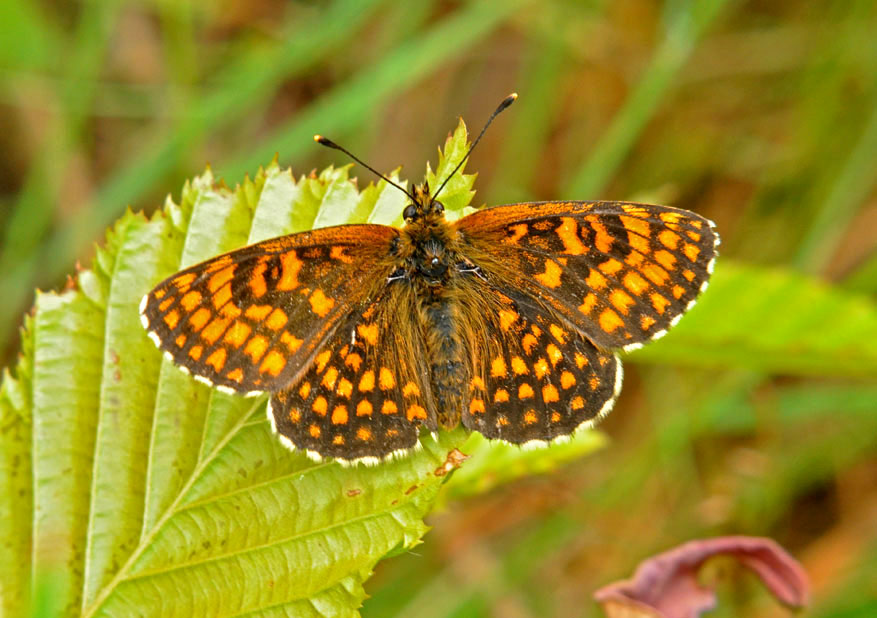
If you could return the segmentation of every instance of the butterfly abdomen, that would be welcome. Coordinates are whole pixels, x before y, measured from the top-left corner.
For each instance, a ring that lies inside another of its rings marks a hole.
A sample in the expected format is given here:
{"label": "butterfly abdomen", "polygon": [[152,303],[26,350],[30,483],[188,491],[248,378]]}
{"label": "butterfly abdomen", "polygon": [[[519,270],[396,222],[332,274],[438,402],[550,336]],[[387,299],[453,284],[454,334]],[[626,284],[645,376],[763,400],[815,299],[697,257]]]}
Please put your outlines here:
{"label": "butterfly abdomen", "polygon": [[463,358],[464,348],[459,327],[458,308],[454,300],[445,296],[438,296],[425,303],[421,312],[428,350],[430,377],[437,413],[437,420],[442,427],[451,428],[458,426],[461,417],[468,380],[466,365]]}

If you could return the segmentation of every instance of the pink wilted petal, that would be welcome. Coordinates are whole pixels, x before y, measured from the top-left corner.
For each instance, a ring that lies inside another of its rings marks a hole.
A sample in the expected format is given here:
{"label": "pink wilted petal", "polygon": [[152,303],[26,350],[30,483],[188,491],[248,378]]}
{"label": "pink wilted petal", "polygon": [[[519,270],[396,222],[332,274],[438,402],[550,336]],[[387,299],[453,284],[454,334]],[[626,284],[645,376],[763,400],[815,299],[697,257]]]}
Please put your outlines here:
{"label": "pink wilted petal", "polygon": [[808,603],[809,586],[806,574],[800,564],[772,539],[738,536],[728,536],[689,542],[640,563],[632,579],[609,584],[595,592],[594,599],[601,603],[609,618],[634,617],[678,618],[695,618],[716,606],[715,592],[697,583],[697,571],[707,559],[719,555],[730,555],[758,575],[767,588],[781,603],[794,608],[802,607]]}

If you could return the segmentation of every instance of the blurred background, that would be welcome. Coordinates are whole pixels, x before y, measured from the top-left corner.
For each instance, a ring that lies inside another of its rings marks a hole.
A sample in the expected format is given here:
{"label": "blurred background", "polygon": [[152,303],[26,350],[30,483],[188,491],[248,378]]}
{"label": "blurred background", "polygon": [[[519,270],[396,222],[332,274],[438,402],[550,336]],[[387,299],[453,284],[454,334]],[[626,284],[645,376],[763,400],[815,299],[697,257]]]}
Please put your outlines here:
{"label": "blurred background", "polygon": [[[34,288],[61,288],[79,261],[87,265],[107,226],[128,207],[152,211],[208,163],[231,186],[275,156],[299,174],[345,160],[310,141],[317,131],[340,142],[383,171],[402,165],[402,177],[417,181],[460,115],[476,131],[503,96],[515,90],[521,99],[493,125],[467,169],[478,172],[476,205],[546,199],[632,199],[677,205],[715,219],[723,236],[722,261],[809,276],[872,308],[877,285],[877,5],[872,2],[564,0],[440,1],[335,0],[107,1],[3,0],[0,14],[0,366],[15,360],[21,316],[33,302]],[[776,539],[803,561],[813,583],[812,617],[877,616],[877,384],[875,365],[848,372],[796,371],[794,361],[770,370],[744,354],[708,365],[641,362],[633,354],[617,409],[601,428],[609,438],[602,450],[553,471],[482,491],[458,491],[429,519],[434,528],[417,551],[382,561],[368,587],[365,616],[599,616],[590,594],[598,587],[628,574],[645,557],[690,539],[721,534],[767,535]],[[751,576],[720,560],[707,571],[707,581],[719,581],[722,604],[715,616],[784,616]],[[770,324],[793,323],[796,315],[765,315]]]}

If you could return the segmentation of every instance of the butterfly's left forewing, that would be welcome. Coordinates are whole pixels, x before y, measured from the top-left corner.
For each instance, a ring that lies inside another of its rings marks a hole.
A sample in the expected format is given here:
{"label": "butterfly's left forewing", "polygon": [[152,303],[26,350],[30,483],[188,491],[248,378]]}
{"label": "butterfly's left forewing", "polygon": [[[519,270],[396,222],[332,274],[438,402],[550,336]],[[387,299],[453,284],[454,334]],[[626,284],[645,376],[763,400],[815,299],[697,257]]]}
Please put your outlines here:
{"label": "butterfly's left forewing", "polygon": [[235,392],[250,393],[279,390],[298,379],[342,320],[381,288],[390,266],[386,261],[390,245],[399,233],[393,228],[375,225],[337,226],[268,240],[214,258],[188,268],[163,281],[143,298],[140,316],[150,336],[172,361],[201,380]]}
{"label": "butterfly's left forewing", "polygon": [[509,295],[518,290],[553,311],[601,348],[633,349],[664,334],[692,306],[709,281],[719,240],[711,221],[688,211],[669,207],[621,202],[548,202],[502,206],[479,211],[456,222],[463,250],[493,284]]}

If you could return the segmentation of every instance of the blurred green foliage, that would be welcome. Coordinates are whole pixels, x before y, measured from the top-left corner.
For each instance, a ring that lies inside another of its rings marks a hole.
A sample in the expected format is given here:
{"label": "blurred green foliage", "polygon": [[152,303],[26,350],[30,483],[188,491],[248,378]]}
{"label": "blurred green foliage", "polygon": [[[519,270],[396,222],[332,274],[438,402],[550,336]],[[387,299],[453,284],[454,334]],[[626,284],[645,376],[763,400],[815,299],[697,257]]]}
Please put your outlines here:
{"label": "blurred green foliage", "polygon": [[[641,199],[691,208],[717,221],[724,240],[717,281],[676,337],[629,356],[625,389],[604,430],[612,439],[603,449],[547,475],[526,477],[485,493],[463,475],[418,551],[383,562],[367,587],[366,616],[598,615],[589,592],[628,573],[643,557],[697,536],[738,533],[772,536],[801,558],[814,581],[812,616],[872,616],[877,589],[877,393],[874,364],[874,296],[877,291],[877,38],[877,9],[873,2],[814,3],[705,0],[391,3],[384,0],[169,2],[143,3],[98,1],[69,4],[8,0],[0,4],[0,153],[0,336],[7,364],[14,362],[22,313],[34,302],[34,287],[58,288],[128,204],[151,211],[207,161],[232,185],[276,154],[299,173],[337,161],[336,153],[318,152],[309,136],[326,133],[384,171],[404,163],[411,179],[461,114],[474,126],[511,90],[522,98],[490,131],[468,167],[478,171],[476,204],[526,199]],[[777,610],[746,578],[732,578],[716,616],[766,616]],[[8,400],[26,400],[32,393],[3,392]],[[726,263],[729,285],[718,286]]]}

